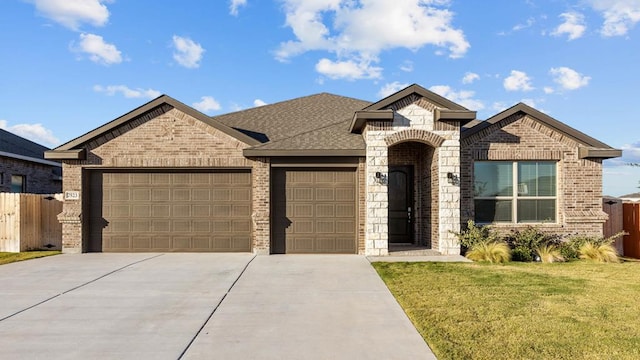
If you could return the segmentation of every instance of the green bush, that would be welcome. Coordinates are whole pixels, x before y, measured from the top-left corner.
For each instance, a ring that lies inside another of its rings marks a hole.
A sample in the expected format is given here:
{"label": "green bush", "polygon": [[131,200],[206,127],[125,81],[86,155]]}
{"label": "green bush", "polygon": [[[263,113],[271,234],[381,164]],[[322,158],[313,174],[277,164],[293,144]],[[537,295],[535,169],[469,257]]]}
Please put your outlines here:
{"label": "green bush", "polygon": [[477,243],[467,252],[466,257],[471,260],[478,261],[487,261],[491,263],[504,263],[510,261],[511,257],[511,252],[509,246],[505,243],[501,241],[495,242],[483,242]]}
{"label": "green bush", "polygon": [[559,240],[557,236],[545,234],[535,227],[529,226],[523,230],[513,230],[507,238],[507,242],[512,250],[512,260],[517,261],[530,262],[535,260],[537,255],[537,250],[548,245],[555,245]]}
{"label": "green bush", "polygon": [[489,226],[477,226],[473,220],[469,220],[465,228],[459,233],[455,233],[455,234],[459,241],[461,248],[461,253],[464,255],[468,250],[473,248],[477,244],[484,244],[496,242],[500,240],[500,236]]}
{"label": "green bush", "polygon": [[595,236],[577,235],[571,236],[560,243],[560,251],[565,260],[576,260],[581,258],[581,249],[587,244],[591,244],[593,248],[597,248],[603,245],[609,245],[615,250],[612,245],[616,238],[625,235],[623,231],[607,238]]}

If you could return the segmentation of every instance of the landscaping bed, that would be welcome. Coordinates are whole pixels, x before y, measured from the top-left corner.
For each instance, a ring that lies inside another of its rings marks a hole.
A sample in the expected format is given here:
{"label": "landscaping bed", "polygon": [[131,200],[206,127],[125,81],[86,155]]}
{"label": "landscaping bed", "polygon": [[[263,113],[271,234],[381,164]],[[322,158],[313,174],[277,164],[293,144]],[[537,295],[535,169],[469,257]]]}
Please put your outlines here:
{"label": "landscaping bed", "polygon": [[603,264],[583,260],[564,263],[523,263],[511,262],[504,265],[481,263],[373,263],[373,265],[423,337],[439,359],[640,359],[640,262],[628,262]]}

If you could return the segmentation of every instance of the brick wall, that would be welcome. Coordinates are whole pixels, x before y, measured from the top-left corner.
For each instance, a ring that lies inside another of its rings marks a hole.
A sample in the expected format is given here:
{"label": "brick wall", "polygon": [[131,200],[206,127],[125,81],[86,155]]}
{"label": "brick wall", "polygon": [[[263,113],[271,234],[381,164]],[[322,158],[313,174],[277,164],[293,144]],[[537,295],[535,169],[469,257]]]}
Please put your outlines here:
{"label": "brick wall", "polygon": [[68,252],[78,252],[87,250],[82,238],[87,238],[88,226],[83,226],[88,217],[83,215],[82,200],[83,194],[89,191],[84,171],[92,169],[107,168],[134,168],[138,169],[151,168],[250,168],[252,172],[252,180],[255,186],[253,195],[253,249],[258,252],[268,251],[269,187],[263,184],[268,184],[268,173],[269,163],[267,159],[247,159],[242,154],[242,150],[249,146],[232,137],[176,109],[165,105],[139,117],[85,144],[88,159],[81,161],[65,161],[63,170],[64,180],[64,191],[79,191],[81,195],[78,201],[65,201],[63,212],[58,218],[63,224],[63,251]]}
{"label": "brick wall", "polygon": [[[527,115],[516,114],[482,131],[462,140],[461,160],[462,215],[461,220],[463,224],[474,217],[473,190],[473,163],[477,160],[557,160],[557,199],[558,215],[557,222],[553,224],[539,224],[538,226],[542,231],[561,234],[570,234],[579,233],[597,235],[602,235],[602,225],[607,216],[602,210],[602,164],[600,159],[579,159],[578,154],[579,143],[540,123]],[[496,224],[496,228],[503,231],[526,227],[526,224]]]}
{"label": "brick wall", "polygon": [[0,192],[11,192],[11,175],[22,175],[26,181],[25,193],[48,194],[60,193],[62,187],[62,183],[59,179],[60,175],[60,168],[55,167],[48,165],[7,157],[0,156]]}

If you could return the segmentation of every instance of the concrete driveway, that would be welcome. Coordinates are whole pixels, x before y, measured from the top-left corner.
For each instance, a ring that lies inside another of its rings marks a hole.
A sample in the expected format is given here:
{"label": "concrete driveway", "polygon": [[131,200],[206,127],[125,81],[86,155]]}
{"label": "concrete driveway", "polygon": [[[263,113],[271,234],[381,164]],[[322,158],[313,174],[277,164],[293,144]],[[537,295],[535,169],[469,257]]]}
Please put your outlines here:
{"label": "concrete driveway", "polygon": [[365,359],[436,359],[397,303],[364,257],[348,255],[254,256],[250,254],[172,254],[98,254],[62,255],[0,266],[0,350],[3,358],[82,359]]}

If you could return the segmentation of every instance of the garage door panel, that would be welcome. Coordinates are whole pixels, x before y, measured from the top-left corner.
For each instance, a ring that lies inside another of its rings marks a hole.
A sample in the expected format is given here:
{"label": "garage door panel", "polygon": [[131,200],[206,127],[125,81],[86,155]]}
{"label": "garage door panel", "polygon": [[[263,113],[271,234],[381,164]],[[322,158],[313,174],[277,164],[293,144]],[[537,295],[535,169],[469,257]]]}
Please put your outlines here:
{"label": "garage door panel", "polygon": [[272,208],[272,248],[274,252],[301,253],[356,253],[356,178],[354,169],[275,169],[273,175]]}
{"label": "garage door panel", "polygon": [[[251,174],[247,171],[228,171],[224,172],[169,172],[165,173],[143,172],[96,172],[91,175],[91,192],[92,196],[89,225],[90,243],[93,251],[199,251],[250,251],[251,237]],[[100,246],[96,246],[94,238],[98,238]]]}

